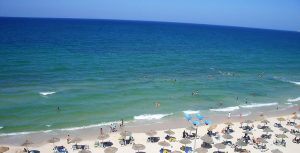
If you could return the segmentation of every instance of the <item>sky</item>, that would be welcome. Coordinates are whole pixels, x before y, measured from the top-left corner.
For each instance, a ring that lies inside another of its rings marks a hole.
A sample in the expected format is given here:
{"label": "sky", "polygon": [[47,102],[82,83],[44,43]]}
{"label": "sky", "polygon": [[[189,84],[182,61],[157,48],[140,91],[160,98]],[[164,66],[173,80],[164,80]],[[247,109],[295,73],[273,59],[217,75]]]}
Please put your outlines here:
{"label": "sky", "polygon": [[142,20],[145,21],[158,21],[177,22],[192,23],[249,27],[257,28],[272,29],[295,31],[300,31],[300,0],[0,0],[0,16],[5,17],[36,17],[59,18],[77,18],[100,19]]}

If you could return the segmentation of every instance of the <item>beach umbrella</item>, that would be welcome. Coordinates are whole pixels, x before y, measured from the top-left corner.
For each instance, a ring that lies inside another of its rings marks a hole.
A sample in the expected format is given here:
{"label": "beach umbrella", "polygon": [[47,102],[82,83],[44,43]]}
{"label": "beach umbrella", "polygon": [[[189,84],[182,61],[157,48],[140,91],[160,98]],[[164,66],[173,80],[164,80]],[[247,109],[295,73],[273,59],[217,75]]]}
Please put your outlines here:
{"label": "beach umbrella", "polygon": [[268,134],[268,132],[272,132],[274,131],[269,128],[266,128],[262,131],[265,132]]}
{"label": "beach umbrella", "polygon": [[170,130],[164,131],[164,132],[169,135],[174,135],[175,133],[175,132],[169,129]]}
{"label": "beach umbrella", "polygon": [[265,119],[260,122],[265,124],[265,125],[271,122]]}
{"label": "beach umbrella", "polygon": [[218,143],[214,145],[218,150],[218,153],[220,149],[225,149],[227,147],[222,143]]}
{"label": "beach umbrella", "polygon": [[103,134],[105,133],[101,134],[98,136],[99,141],[100,140],[102,140],[103,143],[103,140],[107,139],[108,137],[109,139],[109,135],[107,134]]}
{"label": "beach umbrella", "polygon": [[294,123],[295,121],[295,120],[299,118],[297,115],[295,115],[291,118],[294,119]]}
{"label": "beach umbrella", "polygon": [[180,151],[173,151],[170,153],[183,153]]}
{"label": "beach umbrella", "polygon": [[205,123],[207,125],[211,124],[211,121],[209,120],[205,120],[204,124]]}
{"label": "beach umbrella", "polygon": [[193,143],[189,140],[190,139],[185,138],[183,139],[182,139],[179,141],[180,143],[185,145]]}
{"label": "beach umbrella", "polygon": [[193,117],[189,114],[184,114],[185,119],[188,121],[190,121],[192,118]]}
{"label": "beach umbrella", "polygon": [[33,142],[27,139],[24,141],[25,142],[20,145],[23,146],[28,147],[28,146],[33,144]]}
{"label": "beach umbrella", "polygon": [[203,116],[198,113],[197,112],[196,116],[199,120],[203,120],[205,118]]}
{"label": "beach umbrella", "polygon": [[236,145],[241,147],[246,146],[248,145],[243,141],[241,139],[237,141],[236,144]]}
{"label": "beach umbrella", "polygon": [[132,132],[128,131],[123,131],[119,134],[124,137],[129,136],[133,135],[132,134]]}
{"label": "beach umbrella", "polygon": [[0,149],[0,153],[3,153],[9,150],[9,147],[7,147],[1,146]]}
{"label": "beach umbrella", "polygon": [[285,138],[289,138],[284,134],[279,134],[275,137],[284,139]]}
{"label": "beach umbrella", "polygon": [[257,138],[257,141],[261,143],[267,143],[269,142],[264,139],[262,138]]}
{"label": "beach umbrella", "polygon": [[145,134],[151,137],[157,134],[157,132],[153,130],[151,130],[145,133]]}
{"label": "beach umbrella", "polygon": [[105,149],[104,152],[105,153],[116,153],[118,150],[118,148],[114,147],[109,147]]}
{"label": "beach umbrella", "polygon": [[53,143],[53,144],[60,141],[60,139],[55,137],[53,137],[47,141],[49,142],[47,143]]}
{"label": "beach umbrella", "polygon": [[81,150],[77,153],[93,153],[91,151],[87,150]]}
{"label": "beach umbrella", "polygon": [[230,122],[225,122],[224,124],[228,126],[233,126],[234,124],[233,123],[229,121]]}
{"label": "beach umbrella", "polygon": [[300,125],[296,125],[298,126],[295,126],[295,128],[300,129]]}
{"label": "beach umbrella", "polygon": [[132,149],[135,150],[137,150],[139,153],[140,150],[144,150],[145,149],[145,145],[141,144],[134,144],[133,146],[132,144]]}
{"label": "beach umbrella", "polygon": [[213,124],[215,125],[211,125],[207,130],[211,131],[215,129],[217,126],[217,124]]}
{"label": "beach umbrella", "polygon": [[171,146],[170,145],[170,143],[169,143],[164,140],[165,141],[162,141],[158,142],[159,145],[165,147]]}
{"label": "beach umbrella", "polygon": [[213,139],[209,136],[206,134],[200,138],[202,139],[200,140],[203,140],[203,142],[211,144],[213,143]]}
{"label": "beach umbrella", "polygon": [[253,121],[251,120],[246,120],[242,123],[246,123],[247,125],[253,123]]}
{"label": "beach umbrella", "polygon": [[78,137],[74,137],[76,138],[72,138],[70,141],[70,143],[77,143],[82,141],[82,139]]}
{"label": "beach umbrella", "polygon": [[195,152],[198,153],[207,153],[209,151],[207,149],[200,147],[202,148],[199,148],[195,149]]}
{"label": "beach umbrella", "polygon": [[197,130],[196,129],[195,127],[191,126],[189,127],[187,127],[186,130],[193,131]]}
{"label": "beach umbrella", "polygon": [[278,149],[273,149],[275,150],[271,150],[272,153],[284,153]]}
{"label": "beach umbrella", "polygon": [[285,118],[281,117],[277,118],[277,119],[280,123],[280,125],[282,121],[285,121]]}
{"label": "beach umbrella", "polygon": [[228,134],[224,134],[222,137],[225,139],[232,139],[234,137],[232,135]]}
{"label": "beach umbrella", "polygon": [[281,131],[283,131],[283,133],[289,132],[290,131],[286,128],[280,128]]}
{"label": "beach umbrella", "polygon": [[193,123],[194,126],[196,126],[200,125],[200,122],[198,120],[194,120]]}

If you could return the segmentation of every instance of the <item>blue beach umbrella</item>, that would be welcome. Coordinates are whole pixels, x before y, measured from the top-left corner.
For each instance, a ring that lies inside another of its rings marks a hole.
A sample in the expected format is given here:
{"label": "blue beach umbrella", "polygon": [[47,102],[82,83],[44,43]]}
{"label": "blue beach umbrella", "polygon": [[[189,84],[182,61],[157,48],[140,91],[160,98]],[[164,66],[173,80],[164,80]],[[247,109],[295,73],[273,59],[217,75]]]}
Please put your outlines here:
{"label": "blue beach umbrella", "polygon": [[205,120],[205,124],[207,125],[211,124],[211,121],[209,120]]}
{"label": "blue beach umbrella", "polygon": [[196,116],[199,120],[203,120],[204,117],[202,115],[198,114],[196,114]]}
{"label": "blue beach umbrella", "polygon": [[195,126],[201,125],[199,124],[201,123],[197,120],[194,120],[193,123]]}
{"label": "blue beach umbrella", "polygon": [[193,118],[192,117],[190,114],[185,114],[185,119],[189,121]]}

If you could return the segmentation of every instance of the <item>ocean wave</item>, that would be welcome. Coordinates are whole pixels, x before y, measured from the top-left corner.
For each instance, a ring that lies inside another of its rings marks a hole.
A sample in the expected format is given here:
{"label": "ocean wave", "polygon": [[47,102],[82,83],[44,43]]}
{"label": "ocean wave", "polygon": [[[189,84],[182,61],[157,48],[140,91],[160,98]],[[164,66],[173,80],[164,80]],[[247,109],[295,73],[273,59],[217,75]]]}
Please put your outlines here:
{"label": "ocean wave", "polygon": [[245,112],[247,113],[243,113],[240,115],[233,115],[231,116],[240,117],[240,116],[244,117],[248,116],[252,114],[251,112]]}
{"label": "ocean wave", "polygon": [[2,133],[1,132],[0,137],[7,136],[24,135],[25,135],[37,133],[42,133],[40,132],[44,133],[48,133],[53,131],[51,130],[46,130],[44,131],[34,131],[20,132],[6,133]]}
{"label": "ocean wave", "polygon": [[167,116],[172,115],[173,114],[142,114],[144,115],[134,116],[135,121],[136,120],[147,120],[160,119]]}
{"label": "ocean wave", "polygon": [[276,77],[272,77],[276,80],[280,80],[279,81],[291,83],[296,85],[300,85],[300,82],[296,81],[294,81],[288,80],[284,78],[278,77],[274,76]]}
{"label": "ocean wave", "polygon": [[[111,122],[105,122],[97,124],[87,125],[88,126],[74,127],[68,128],[58,129],[61,131],[71,131],[83,129],[96,127],[105,126],[113,124],[120,123],[120,121],[115,121]],[[123,122],[126,123],[128,122]]]}
{"label": "ocean wave", "polygon": [[44,92],[39,92],[39,94],[45,96],[57,93],[53,91],[46,91]]}
{"label": "ocean wave", "polygon": [[44,125],[47,127],[51,127],[53,125],[46,124],[48,125]]}
{"label": "ocean wave", "polygon": [[291,102],[295,102],[300,101],[300,97],[298,97],[293,99],[289,99],[286,101]]}
{"label": "ocean wave", "polygon": [[196,114],[201,112],[199,110],[193,111],[195,110],[187,110],[182,112],[185,114]]}
{"label": "ocean wave", "polygon": [[276,102],[272,102],[274,103],[254,103],[247,105],[240,105],[240,107],[245,108],[251,108],[264,107],[278,105],[278,103]]}
{"label": "ocean wave", "polygon": [[0,130],[4,128],[3,126],[0,126]]}
{"label": "ocean wave", "polygon": [[210,109],[210,111],[214,111],[223,112],[230,112],[236,110],[240,109],[239,108],[239,106],[231,106],[233,107],[229,107],[214,109]]}

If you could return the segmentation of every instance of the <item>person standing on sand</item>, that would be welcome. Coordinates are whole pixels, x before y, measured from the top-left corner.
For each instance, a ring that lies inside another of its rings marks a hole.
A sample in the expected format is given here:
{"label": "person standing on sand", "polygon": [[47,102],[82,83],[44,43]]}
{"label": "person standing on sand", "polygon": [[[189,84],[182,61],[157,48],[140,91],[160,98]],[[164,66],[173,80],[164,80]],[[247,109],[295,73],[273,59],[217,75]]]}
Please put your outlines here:
{"label": "person standing on sand", "polygon": [[69,144],[71,140],[70,137],[70,135],[67,135],[67,144]]}

